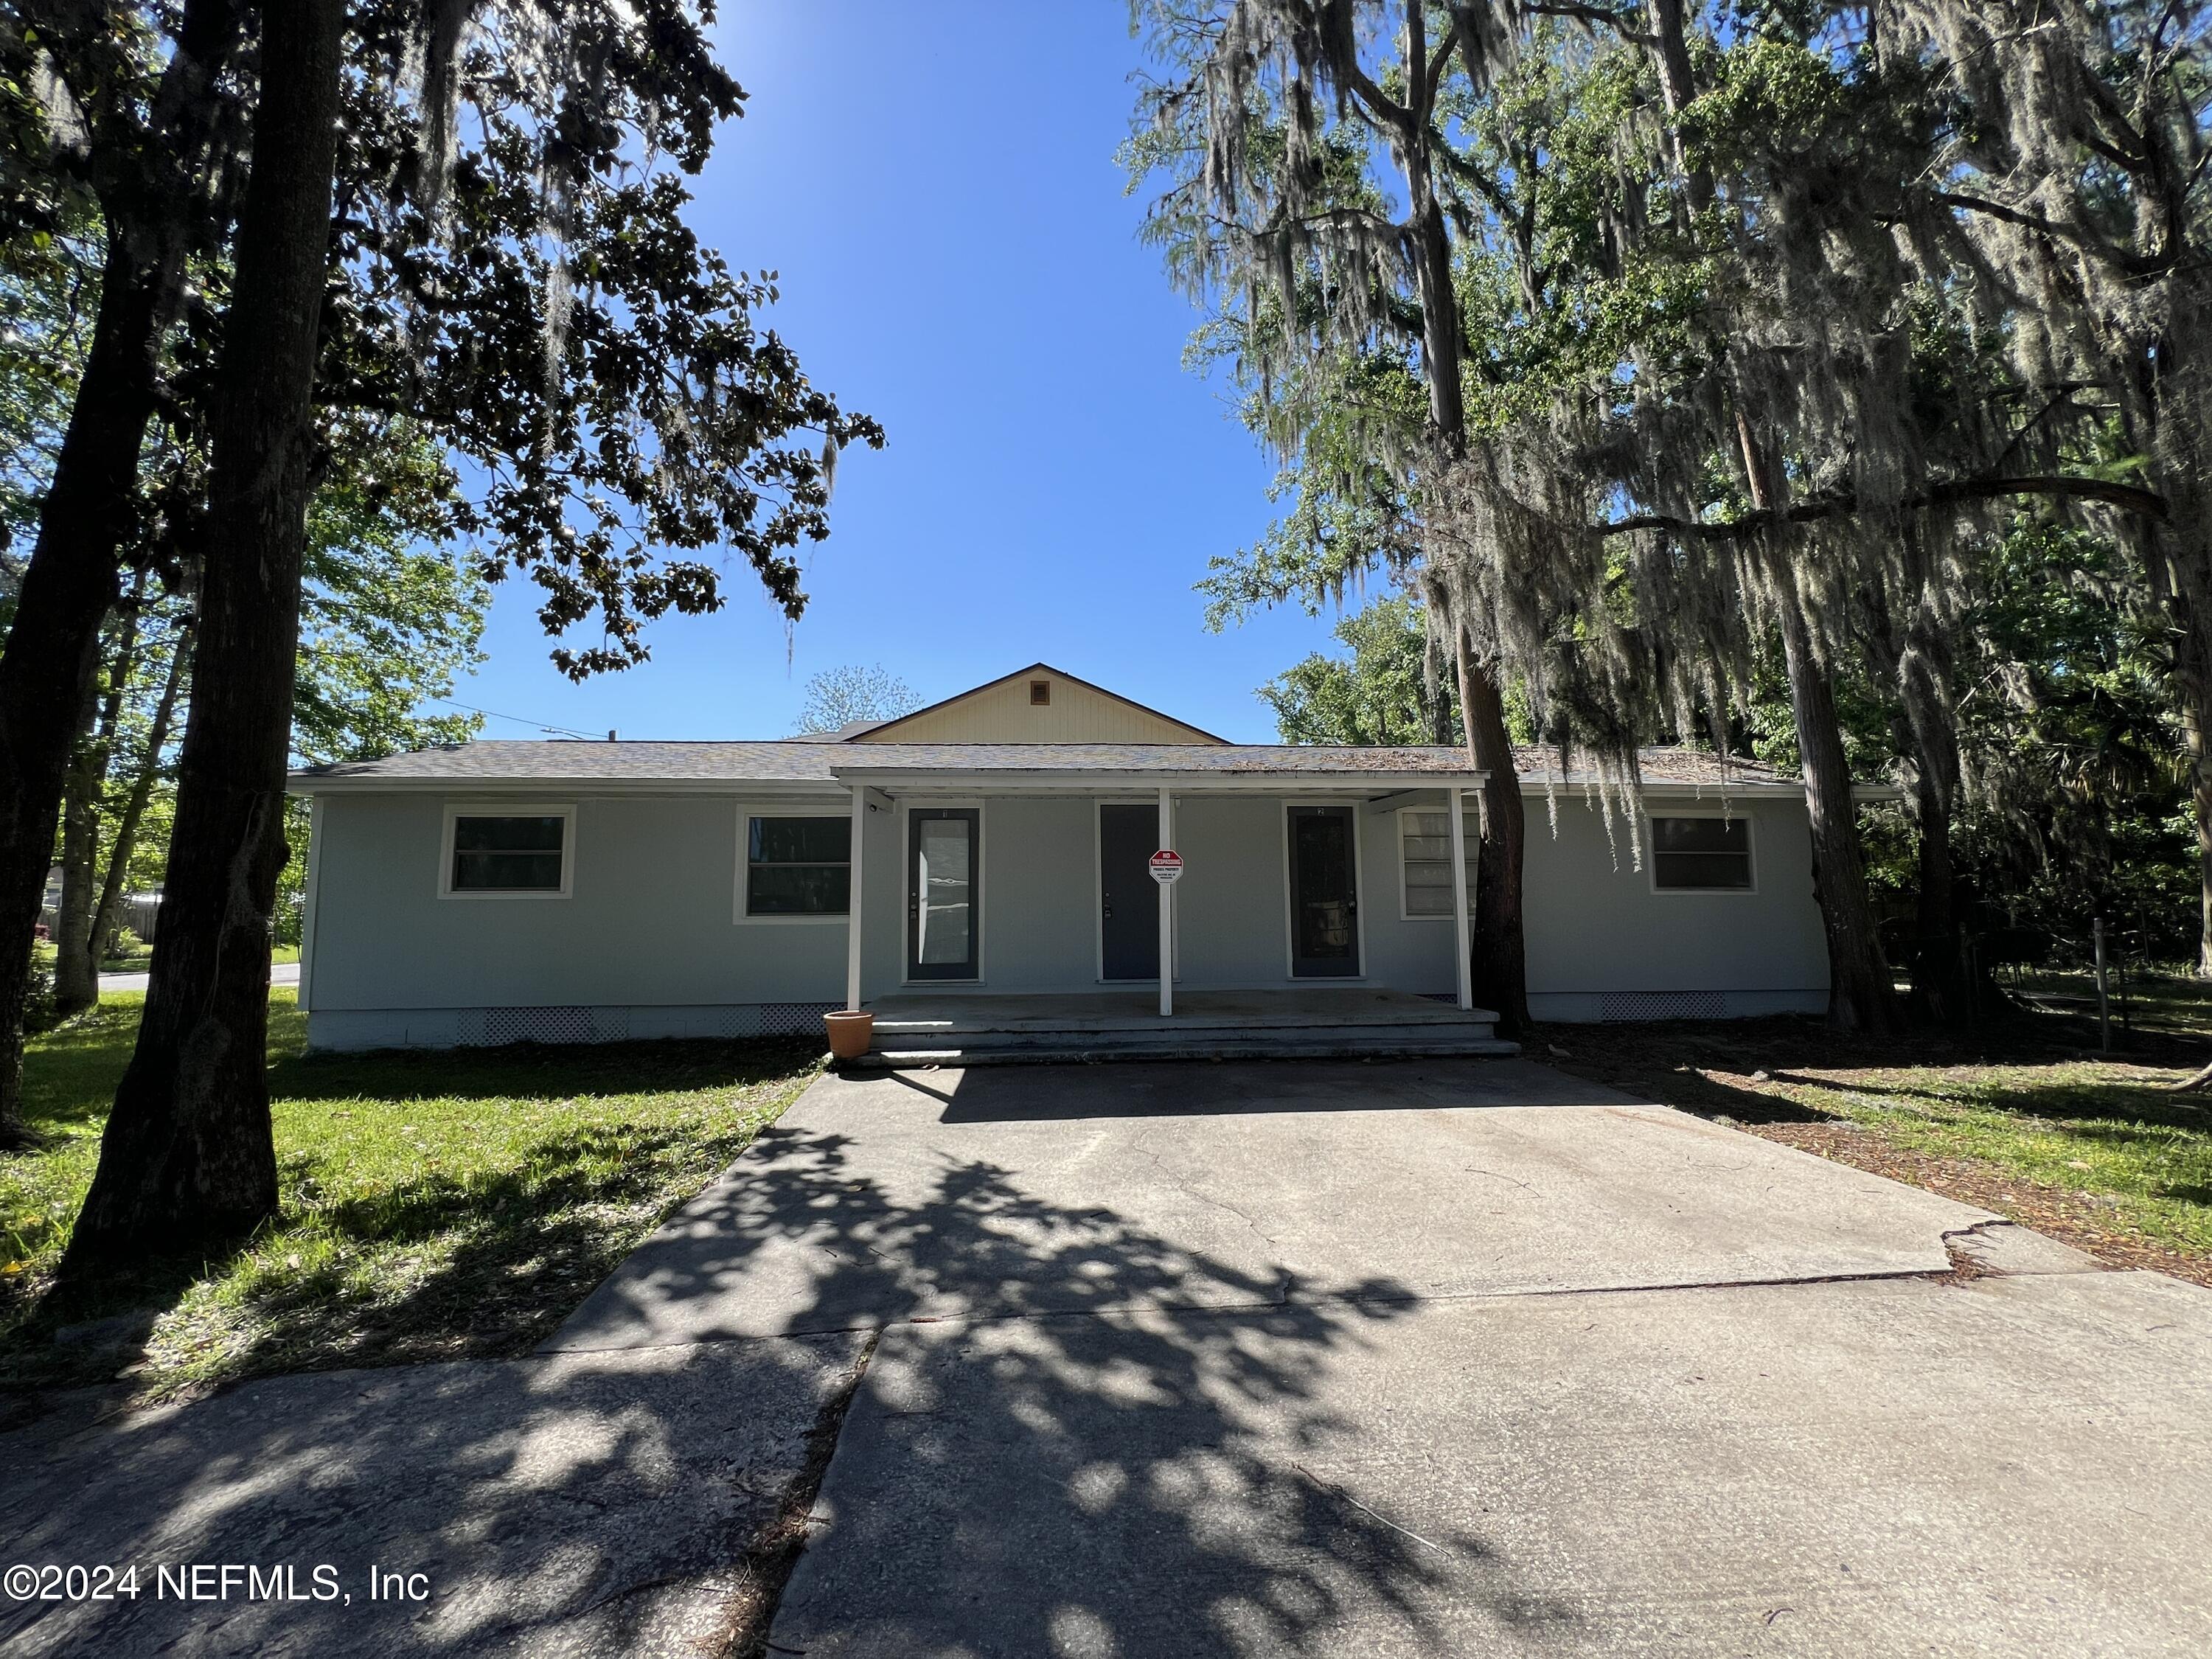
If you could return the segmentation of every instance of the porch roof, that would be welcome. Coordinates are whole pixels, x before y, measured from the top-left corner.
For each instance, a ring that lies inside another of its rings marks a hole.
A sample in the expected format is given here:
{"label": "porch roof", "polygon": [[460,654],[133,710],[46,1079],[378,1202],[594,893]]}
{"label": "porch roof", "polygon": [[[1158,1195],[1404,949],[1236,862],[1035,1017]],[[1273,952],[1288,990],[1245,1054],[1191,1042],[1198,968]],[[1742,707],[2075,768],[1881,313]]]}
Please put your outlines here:
{"label": "porch roof", "polygon": [[1183,790],[1330,789],[1370,793],[1417,787],[1476,787],[1484,776],[1460,750],[1445,748],[1088,743],[1085,744],[917,744],[872,745],[864,753],[844,750],[829,768],[836,781],[890,792],[922,787],[972,787],[1024,790],[1087,790],[1170,786]]}

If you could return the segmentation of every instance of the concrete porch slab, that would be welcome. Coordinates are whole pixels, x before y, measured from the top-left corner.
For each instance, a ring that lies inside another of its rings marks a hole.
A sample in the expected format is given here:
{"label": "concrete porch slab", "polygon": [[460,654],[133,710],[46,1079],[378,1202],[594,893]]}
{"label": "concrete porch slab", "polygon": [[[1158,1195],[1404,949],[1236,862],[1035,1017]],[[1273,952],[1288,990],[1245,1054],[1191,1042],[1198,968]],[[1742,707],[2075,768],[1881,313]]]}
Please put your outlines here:
{"label": "concrete porch slab", "polygon": [[749,1153],[624,1261],[546,1346],[556,1352],[807,1333],[962,1316],[1434,1297],[1946,1271],[1944,1235],[1994,1218],[1984,1212],[1623,1096],[1522,1060],[1052,1067],[822,1079]]}
{"label": "concrete porch slab", "polygon": [[1173,1015],[1159,1015],[1156,988],[1060,994],[1020,994],[908,993],[877,998],[865,1006],[874,1012],[879,1045],[893,1036],[915,1046],[940,1046],[931,1040],[988,1032],[1091,1033],[1196,1030],[1232,1026],[1252,1030],[1296,1030],[1316,1026],[1460,1026],[1495,1023],[1495,1014],[1486,1010],[1461,1011],[1455,1005],[1378,987],[1299,987],[1254,991],[1176,990]]}

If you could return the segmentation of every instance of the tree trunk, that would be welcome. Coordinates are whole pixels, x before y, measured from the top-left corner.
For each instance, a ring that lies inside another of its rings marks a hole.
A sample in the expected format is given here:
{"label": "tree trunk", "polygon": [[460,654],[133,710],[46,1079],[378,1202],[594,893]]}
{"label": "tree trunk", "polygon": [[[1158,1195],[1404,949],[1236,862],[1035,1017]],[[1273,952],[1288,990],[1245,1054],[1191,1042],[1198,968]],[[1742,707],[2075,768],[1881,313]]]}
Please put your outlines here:
{"label": "tree trunk", "polygon": [[95,924],[100,802],[136,659],[140,620],[148,578],[140,571],[125,603],[107,672],[107,690],[95,711],[90,708],[66,778],[62,813],[62,884],[56,937],[55,1001],[58,1013],[66,1016],[95,1006],[99,1000],[99,948]]}
{"label": "tree trunk", "polygon": [[2199,706],[2197,699],[2184,697],[2185,729],[2191,763],[2193,827],[2197,843],[2200,883],[2200,939],[2197,973],[2200,978],[2212,979],[2212,744],[2208,744],[2208,726],[2212,726],[2212,711]]}
{"label": "tree trunk", "polygon": [[[1773,573],[1789,690],[1806,787],[1816,896],[1823,918],[1830,973],[1829,1022],[1840,1029],[1893,1032],[1899,1024],[1889,971],[1883,957],[1867,889],[1849,768],[1826,666],[1818,659],[1797,584],[1785,565]],[[1765,514],[1778,513],[1787,489],[1742,410],[1736,410],[1735,423],[1745,476],[1754,508]],[[1775,550],[1768,556],[1780,562],[1787,556]]]}
{"label": "tree trunk", "polygon": [[1915,810],[1917,836],[1916,937],[1911,968],[1914,1003],[1922,1018],[1939,1024],[1956,1024],[1969,1018],[1973,1012],[1954,900],[1955,878],[1952,857],[1950,805],[1923,765],[1915,778]]}
{"label": "tree trunk", "polygon": [[[1487,775],[1483,792],[1484,822],[1477,866],[1476,908],[1470,947],[1474,1000],[1498,1015],[1498,1030],[1510,1036],[1523,1031],[1528,1024],[1522,904],[1525,815],[1499,689],[1486,667],[1474,661],[1465,623],[1453,615],[1462,722],[1470,757]],[[1423,361],[1433,431],[1447,463],[1464,458],[1467,441],[1462,370],[1464,331],[1452,270],[1449,230],[1435,191],[1425,125],[1434,88],[1425,86],[1426,41],[1420,7],[1407,6],[1405,65],[1420,130],[1401,145],[1401,164],[1408,191],[1417,291],[1422,313]]]}
{"label": "tree trunk", "polygon": [[0,663],[0,1148],[27,1143],[20,1097],[23,1020],[32,951],[52,854],[65,771],[97,660],[100,630],[118,592],[119,553],[133,532],[133,501],[141,447],[155,405],[156,366],[162,341],[179,308],[196,196],[169,174],[201,157],[216,123],[211,88],[236,41],[240,23],[233,0],[188,0],[156,102],[149,167],[167,180],[103,198],[107,247],[93,335]]}
{"label": "tree trunk", "polygon": [[240,218],[234,283],[216,388],[196,687],[181,754],[178,811],[148,999],[137,1046],[103,1136],[100,1163],[64,1261],[71,1271],[148,1252],[240,1235],[275,1212],[279,1195],[264,1066],[267,1000],[275,889],[284,860],[283,799],[298,637],[306,513],[313,486],[311,410],[330,238],[344,8],[342,0],[299,0],[264,10],[252,165]]}
{"label": "tree trunk", "polygon": [[1526,996],[1525,946],[1522,902],[1525,814],[1513,752],[1496,683],[1474,660],[1468,633],[1463,626],[1455,629],[1460,699],[1470,761],[1487,774],[1483,787],[1484,823],[1478,858],[1474,920],[1471,948],[1471,976],[1474,1001],[1497,1014],[1499,1034],[1516,1037],[1530,1024]]}
{"label": "tree trunk", "polygon": [[95,1006],[99,996],[97,965],[90,947],[98,841],[98,794],[103,768],[96,733],[88,717],[75,746],[66,777],[61,817],[60,854],[61,884],[54,939],[56,948],[54,998],[56,1014],[68,1017]]}
{"label": "tree trunk", "polygon": [[92,927],[92,945],[95,958],[107,951],[118,929],[125,888],[140,827],[160,770],[161,757],[167,744],[181,690],[189,675],[192,639],[191,623],[188,619],[179,629],[161,699],[152,721],[146,745],[128,798],[116,822],[105,875]]}
{"label": "tree trunk", "polygon": [[1691,165],[1683,143],[1680,118],[1687,104],[1696,97],[1692,61],[1687,46],[1684,0],[1650,0],[1649,13],[1653,27],[1649,39],[1659,73],[1662,94],[1669,118],[1669,139],[1675,166],[1686,182],[1692,210],[1701,211],[1711,205],[1715,193],[1711,173]]}
{"label": "tree trunk", "polygon": [[21,1068],[30,952],[43,902],[64,781],[92,687],[102,623],[118,593],[118,553],[131,529],[131,513],[141,445],[154,408],[154,355],[158,339],[156,280],[132,266],[125,243],[111,241],[92,345],[42,512],[40,532],[0,661],[0,1146],[21,1143]]}
{"label": "tree trunk", "polygon": [[1831,981],[1827,1018],[1838,1028],[1886,1034],[1899,1028],[1894,994],[1881,952],[1867,890],[1850,778],[1827,671],[1817,658],[1800,601],[1786,583],[1778,609],[1790,698],[1805,780],[1813,853],[1815,894],[1823,917]]}

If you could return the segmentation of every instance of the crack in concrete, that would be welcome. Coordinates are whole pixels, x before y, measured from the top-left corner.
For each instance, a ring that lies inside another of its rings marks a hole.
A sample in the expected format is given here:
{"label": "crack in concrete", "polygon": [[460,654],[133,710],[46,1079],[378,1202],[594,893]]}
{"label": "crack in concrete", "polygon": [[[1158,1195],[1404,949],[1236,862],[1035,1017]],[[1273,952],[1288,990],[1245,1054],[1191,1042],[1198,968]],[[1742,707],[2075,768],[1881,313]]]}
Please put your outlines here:
{"label": "crack in concrete", "polygon": [[813,1510],[847,1419],[880,1340],[880,1332],[865,1340],[850,1367],[825,1398],[806,1437],[809,1455],[785,1491],[775,1515],[762,1525],[735,1564],[743,1581],[725,1607],[725,1634],[717,1647],[738,1659],[757,1659],[769,1650],[769,1635],[792,1572],[808,1542],[810,1527],[821,1523]]}

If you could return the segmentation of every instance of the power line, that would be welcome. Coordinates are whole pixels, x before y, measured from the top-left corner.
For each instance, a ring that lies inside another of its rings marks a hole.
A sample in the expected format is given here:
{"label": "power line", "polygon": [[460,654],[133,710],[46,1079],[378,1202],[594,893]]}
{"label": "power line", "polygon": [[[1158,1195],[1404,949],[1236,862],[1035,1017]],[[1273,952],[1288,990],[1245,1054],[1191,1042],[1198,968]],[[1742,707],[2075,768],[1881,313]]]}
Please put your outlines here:
{"label": "power line", "polygon": [[428,699],[471,713],[532,726],[542,732],[592,741],[599,740],[598,735],[464,703],[450,698],[434,696]]}

